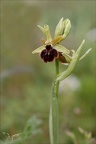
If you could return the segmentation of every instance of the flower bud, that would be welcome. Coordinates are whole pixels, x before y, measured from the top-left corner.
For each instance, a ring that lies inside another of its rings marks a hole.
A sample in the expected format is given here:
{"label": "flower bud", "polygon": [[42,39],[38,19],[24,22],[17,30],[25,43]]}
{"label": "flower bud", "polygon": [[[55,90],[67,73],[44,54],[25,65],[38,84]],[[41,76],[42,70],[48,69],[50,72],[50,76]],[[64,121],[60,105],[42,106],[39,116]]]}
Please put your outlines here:
{"label": "flower bud", "polygon": [[63,21],[64,29],[64,34],[63,35],[64,39],[67,37],[71,29],[71,23],[69,19],[65,19],[67,20]]}
{"label": "flower bud", "polygon": [[55,36],[55,38],[59,36],[63,35],[64,29],[63,19],[62,17],[56,27],[55,32],[54,38]]}
{"label": "flower bud", "polygon": [[71,24],[69,19],[63,20],[63,19],[62,17],[56,27],[55,32],[55,33],[54,37],[57,38],[58,36],[62,36],[62,37],[61,41],[66,38],[69,33],[71,29]]}

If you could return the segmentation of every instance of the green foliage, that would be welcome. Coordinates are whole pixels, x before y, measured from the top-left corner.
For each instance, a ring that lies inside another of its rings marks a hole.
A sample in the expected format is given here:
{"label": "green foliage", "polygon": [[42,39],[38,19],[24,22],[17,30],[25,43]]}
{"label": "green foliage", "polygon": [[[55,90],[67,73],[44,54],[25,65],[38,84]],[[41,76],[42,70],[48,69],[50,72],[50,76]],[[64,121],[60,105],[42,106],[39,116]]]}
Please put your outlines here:
{"label": "green foliage", "polygon": [[[1,65],[1,74],[5,74],[7,70],[11,71],[11,68],[17,67],[27,66],[33,70],[30,72],[24,72],[18,74],[16,70],[12,75],[8,75],[1,80],[1,91],[0,95],[1,97],[0,101],[1,107],[1,115],[0,134],[0,138],[3,144],[8,141],[3,141],[6,137],[1,132],[6,132],[11,136],[17,134],[22,133],[22,130],[25,126],[25,122],[34,114],[38,117],[43,121],[41,128],[43,132],[39,135],[33,136],[27,140],[26,144],[32,144],[32,140],[34,140],[34,144],[49,144],[48,119],[50,99],[50,93],[51,83],[54,76],[54,63],[50,64],[46,64],[40,61],[38,55],[34,58],[31,52],[37,47],[42,44],[38,40],[42,37],[41,32],[39,32],[36,26],[37,24],[44,25],[46,22],[50,27],[51,31],[54,32],[54,28],[61,17],[68,18],[71,20],[72,26],[71,32],[69,36],[62,45],[70,49],[78,48],[78,43],[81,43],[83,37],[86,41],[84,48],[84,52],[88,50],[88,48],[92,48],[92,50],[88,56],[83,61],[79,63],[74,72],[75,76],[78,76],[81,85],[80,89],[73,92],[70,88],[68,92],[61,93],[59,98],[60,114],[60,137],[61,143],[64,142],[64,144],[72,144],[72,140],[67,136],[66,136],[64,132],[66,128],[76,136],[81,142],[85,144],[83,135],[81,136],[80,132],[78,132],[77,128],[80,127],[85,130],[92,133],[92,138],[96,138],[96,81],[95,77],[96,73],[96,63],[95,58],[96,50],[96,46],[95,42],[88,38],[88,34],[92,29],[96,27],[95,16],[95,1],[56,1],[57,2],[49,1],[45,2],[41,1],[36,2],[22,1],[21,2],[15,1],[11,1],[1,0],[1,17],[0,15],[1,23],[1,49],[0,53]],[[61,64],[60,71],[64,70]],[[22,137],[20,135],[18,138]],[[78,111],[76,111],[78,107]]]}
{"label": "green foliage", "polygon": [[70,137],[70,140],[71,138],[74,144],[95,144],[95,139],[92,139],[92,137],[91,133],[86,131],[79,127],[78,129],[80,133],[80,135],[81,133],[83,137],[82,138],[81,140],[80,138],[78,139],[77,137],[74,133],[67,130],[66,132],[65,130],[65,134],[69,137]]}
{"label": "green foliage", "polygon": [[[2,140],[1,143],[2,144],[23,144],[29,139],[31,138],[29,137],[32,137],[36,135],[41,134],[42,131],[41,130],[39,127],[42,123],[42,121],[35,116],[32,116],[27,122],[22,132],[21,133],[15,134],[11,136],[7,133],[5,132],[3,132],[3,133],[6,138],[7,139],[3,142]],[[34,138],[33,141],[34,143]]]}

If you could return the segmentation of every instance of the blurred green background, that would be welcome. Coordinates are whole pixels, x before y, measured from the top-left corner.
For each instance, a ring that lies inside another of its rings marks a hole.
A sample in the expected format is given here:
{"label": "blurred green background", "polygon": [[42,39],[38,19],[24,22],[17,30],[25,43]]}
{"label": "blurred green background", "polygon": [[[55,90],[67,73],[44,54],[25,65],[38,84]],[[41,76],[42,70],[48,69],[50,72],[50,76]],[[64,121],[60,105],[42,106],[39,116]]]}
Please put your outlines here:
{"label": "blurred green background", "polygon": [[[72,28],[70,33],[68,37],[61,44],[70,49],[77,49],[83,39],[87,40],[84,46],[84,52],[90,48],[92,48],[92,50],[88,56],[78,64],[72,76],[64,82],[60,84],[59,104],[60,118],[60,143],[65,144],[72,144],[71,140],[65,133],[66,129],[76,134],[76,136],[80,139],[83,144],[83,137],[81,137],[78,131],[78,126],[92,133],[92,138],[96,137],[96,67],[95,63],[96,45],[96,20],[95,16],[96,8],[96,0],[67,0],[46,1],[19,0],[1,0],[0,12],[1,12],[0,16],[1,22],[0,30],[1,34],[1,50],[0,55],[1,63],[1,72],[0,76],[1,86],[0,84],[1,90],[0,94],[1,96],[1,119],[0,138],[4,139],[2,132],[7,132],[11,135],[22,132],[22,128],[23,129],[26,122],[32,115],[35,115],[44,122],[41,126],[42,133],[36,137],[32,137],[28,143],[37,144],[49,144],[49,138],[48,121],[50,102],[50,95],[51,85],[54,78],[55,72],[54,62],[45,64],[40,58],[37,54],[32,56],[32,51],[41,45],[40,39],[44,36],[43,35],[37,26],[38,24],[42,26],[47,23],[50,27],[52,35],[59,20],[64,16],[64,19],[68,18],[71,20]],[[66,69],[66,66],[60,65],[60,71]]]}

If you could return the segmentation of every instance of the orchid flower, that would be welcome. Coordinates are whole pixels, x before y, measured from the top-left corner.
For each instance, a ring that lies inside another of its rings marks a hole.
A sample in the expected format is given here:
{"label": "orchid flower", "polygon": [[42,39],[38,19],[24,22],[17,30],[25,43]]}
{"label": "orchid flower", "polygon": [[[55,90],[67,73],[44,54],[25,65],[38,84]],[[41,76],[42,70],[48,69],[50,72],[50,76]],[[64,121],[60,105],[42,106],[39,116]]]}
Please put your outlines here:
{"label": "orchid flower", "polygon": [[[41,41],[43,45],[33,51],[32,54],[39,53],[41,58],[42,60],[43,58],[43,61],[47,63],[48,62],[52,62],[56,59],[57,59],[62,63],[67,64],[71,63],[71,62],[75,55],[75,51],[74,50],[70,50],[59,44],[59,43],[67,37],[71,29],[71,24],[69,19],[63,20],[63,19],[62,17],[56,27],[54,37],[54,39],[52,39],[50,32],[49,26],[48,25],[44,25],[44,27],[41,27],[39,24],[38,26],[45,36],[46,37],[46,41],[43,37],[41,40]],[[88,54],[91,49],[90,49],[80,58],[79,56],[79,60],[83,59],[84,56]],[[69,54],[72,53],[72,55]],[[84,41],[83,42],[84,44]]]}
{"label": "orchid flower", "polygon": [[63,17],[59,22],[56,28],[55,32],[54,39],[52,39],[50,32],[49,26],[48,25],[44,25],[44,28],[38,25],[38,26],[40,29],[44,34],[46,38],[46,41],[43,37],[41,40],[41,42],[44,44],[32,52],[32,54],[39,53],[41,58],[41,60],[42,58],[44,62],[51,62],[58,58],[60,62],[61,61],[63,63],[69,63],[70,59],[69,53],[71,52],[68,49],[61,45],[59,43],[66,38],[69,33],[71,28],[71,24],[69,19],[66,19],[64,22]]}

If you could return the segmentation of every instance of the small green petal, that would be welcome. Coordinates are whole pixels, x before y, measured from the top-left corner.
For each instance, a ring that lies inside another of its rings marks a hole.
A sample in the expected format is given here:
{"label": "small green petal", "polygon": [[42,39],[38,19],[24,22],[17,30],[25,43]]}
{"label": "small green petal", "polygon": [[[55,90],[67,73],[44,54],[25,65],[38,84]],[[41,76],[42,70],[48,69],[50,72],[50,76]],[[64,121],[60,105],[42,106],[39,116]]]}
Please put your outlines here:
{"label": "small green petal", "polygon": [[32,52],[32,54],[39,53],[41,53],[42,50],[45,49],[45,45],[42,46],[36,49]]}
{"label": "small green petal", "polygon": [[69,54],[71,52],[69,50],[61,45],[58,44],[53,47],[57,50],[57,51],[65,54]]}
{"label": "small green petal", "polygon": [[63,34],[64,30],[63,18],[62,17],[56,27],[55,32],[54,38],[55,36],[55,38]]}
{"label": "small green petal", "polygon": [[62,42],[63,36],[59,36],[57,37],[54,39],[53,39],[51,43],[54,45],[58,44],[61,40]]}

